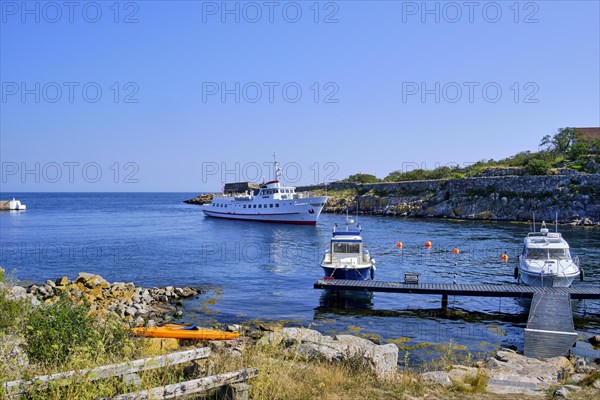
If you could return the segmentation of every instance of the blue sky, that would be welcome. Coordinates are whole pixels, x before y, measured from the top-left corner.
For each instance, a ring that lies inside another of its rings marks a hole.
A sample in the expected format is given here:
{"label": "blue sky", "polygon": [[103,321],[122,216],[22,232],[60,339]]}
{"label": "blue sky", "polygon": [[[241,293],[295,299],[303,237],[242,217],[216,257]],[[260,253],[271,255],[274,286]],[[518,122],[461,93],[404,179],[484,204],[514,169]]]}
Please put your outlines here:
{"label": "blue sky", "polygon": [[360,171],[383,177],[392,171],[451,164],[464,165],[482,159],[499,159],[523,150],[536,150],[541,137],[565,126],[600,126],[600,7],[598,1],[480,2],[395,2],[391,1],[281,2],[124,1],[92,2],[19,2],[1,0],[0,32],[1,132],[2,192],[38,191],[219,191],[222,181],[269,178],[272,153],[276,151],[288,183],[303,184],[339,179]]}

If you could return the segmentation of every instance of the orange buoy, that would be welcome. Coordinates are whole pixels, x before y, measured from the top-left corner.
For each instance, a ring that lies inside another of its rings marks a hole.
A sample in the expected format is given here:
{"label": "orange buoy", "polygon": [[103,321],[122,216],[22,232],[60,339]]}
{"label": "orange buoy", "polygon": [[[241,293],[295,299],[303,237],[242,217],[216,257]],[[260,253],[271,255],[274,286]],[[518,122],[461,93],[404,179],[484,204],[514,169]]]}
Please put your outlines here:
{"label": "orange buoy", "polygon": [[504,252],[501,256],[501,259],[506,262],[507,260],[508,262],[508,258],[509,258],[507,254],[505,253]]}
{"label": "orange buoy", "polygon": [[453,253],[458,255],[460,252],[461,251],[457,248],[455,248],[451,251],[453,251]]}
{"label": "orange buoy", "polygon": [[396,243],[397,248],[402,249],[403,247],[403,243],[399,241],[398,243],[397,241],[397,245]]}
{"label": "orange buoy", "polygon": [[426,241],[425,246],[425,247],[430,248],[432,245],[433,244],[429,241]]}

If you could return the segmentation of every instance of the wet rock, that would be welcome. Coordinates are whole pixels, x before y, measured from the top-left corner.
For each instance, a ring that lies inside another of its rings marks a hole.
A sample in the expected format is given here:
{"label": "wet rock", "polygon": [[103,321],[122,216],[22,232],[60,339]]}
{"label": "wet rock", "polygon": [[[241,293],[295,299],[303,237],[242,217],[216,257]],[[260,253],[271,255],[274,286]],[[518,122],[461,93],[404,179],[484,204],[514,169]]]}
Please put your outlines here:
{"label": "wet rock", "polygon": [[588,341],[590,343],[594,346],[600,346],[600,335],[596,335],[589,338]]}

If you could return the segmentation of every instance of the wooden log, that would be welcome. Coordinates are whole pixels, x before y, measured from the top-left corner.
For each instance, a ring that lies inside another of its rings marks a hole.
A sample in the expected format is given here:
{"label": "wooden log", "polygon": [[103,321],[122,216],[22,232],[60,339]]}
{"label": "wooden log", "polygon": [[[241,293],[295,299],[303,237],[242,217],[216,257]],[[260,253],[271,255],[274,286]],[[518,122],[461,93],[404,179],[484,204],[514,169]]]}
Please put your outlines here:
{"label": "wooden log", "polygon": [[[110,398],[110,400],[164,400],[176,398],[180,396],[205,393],[212,389],[231,384],[242,382],[258,376],[258,369],[245,369],[211,376],[155,388],[143,391],[135,392],[121,395]],[[98,399],[101,400],[109,400],[107,399]]]}
{"label": "wooden log", "polygon": [[[110,377],[127,375],[142,371],[150,370],[174,365],[209,357],[211,353],[210,348],[204,347],[160,356],[147,358],[119,364],[115,364],[91,369],[87,369],[54,374],[50,375],[40,376],[28,381],[14,381],[3,383],[5,393],[9,395],[14,395],[21,394],[26,387],[34,383],[64,380],[77,376],[81,376],[85,381],[93,381]],[[68,380],[65,384],[69,384]]]}

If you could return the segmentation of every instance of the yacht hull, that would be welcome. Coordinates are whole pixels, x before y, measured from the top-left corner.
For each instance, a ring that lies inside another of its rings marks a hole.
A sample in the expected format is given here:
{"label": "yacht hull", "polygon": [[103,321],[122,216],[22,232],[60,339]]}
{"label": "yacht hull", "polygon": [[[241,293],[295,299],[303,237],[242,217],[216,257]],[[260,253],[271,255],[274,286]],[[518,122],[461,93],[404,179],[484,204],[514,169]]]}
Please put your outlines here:
{"label": "yacht hull", "polygon": [[525,284],[530,286],[549,287],[570,287],[572,283],[579,275],[579,273],[568,275],[544,274],[536,273],[532,273],[521,268],[519,268],[519,278],[521,282]]}
{"label": "yacht hull", "polygon": [[346,267],[348,268],[340,267],[334,267],[326,266],[322,264],[321,266],[323,269],[325,277],[329,279],[363,280],[374,279],[374,274],[375,268],[369,265],[362,267]]}

